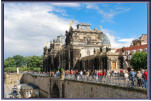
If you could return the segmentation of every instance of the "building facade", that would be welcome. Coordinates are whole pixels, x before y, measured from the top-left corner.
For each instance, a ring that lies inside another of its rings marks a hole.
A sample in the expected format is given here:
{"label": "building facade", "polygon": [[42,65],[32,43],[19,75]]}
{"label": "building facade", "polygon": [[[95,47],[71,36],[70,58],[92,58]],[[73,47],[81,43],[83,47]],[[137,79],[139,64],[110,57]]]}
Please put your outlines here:
{"label": "building facade", "polygon": [[121,63],[121,61],[123,58],[124,54],[121,52],[117,53],[112,51],[116,50],[114,49],[112,49],[111,46],[110,42],[108,38],[102,31],[102,28],[101,30],[97,30],[96,28],[92,30],[90,27],[90,24],[80,23],[82,24],[78,24],[76,29],[73,29],[72,26],[69,28],[69,31],[66,31],[65,36],[58,36],[57,39],[50,43],[50,47],[48,46],[44,47],[44,53],[43,66],[42,71],[46,72],[57,70],[61,68],[64,68],[65,70],[70,69],[68,70],[75,69],[81,70],[90,69],[102,69],[111,70],[123,68],[123,63]]}

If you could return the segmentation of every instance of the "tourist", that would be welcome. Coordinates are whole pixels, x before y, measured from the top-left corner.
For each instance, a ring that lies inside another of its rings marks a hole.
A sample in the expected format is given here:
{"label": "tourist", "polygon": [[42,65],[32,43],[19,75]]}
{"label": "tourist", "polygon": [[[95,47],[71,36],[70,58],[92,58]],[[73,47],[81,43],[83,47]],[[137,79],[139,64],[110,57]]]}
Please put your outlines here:
{"label": "tourist", "polygon": [[137,83],[139,87],[140,87],[142,83],[141,84],[142,79],[142,75],[140,71],[138,71],[137,74]]}
{"label": "tourist", "polygon": [[111,75],[110,71],[107,71],[107,78],[110,78],[111,76]]}
{"label": "tourist", "polygon": [[67,70],[65,70],[65,79],[68,75]]}
{"label": "tourist", "polygon": [[73,78],[73,70],[70,70],[70,77]]}
{"label": "tourist", "polygon": [[110,79],[113,75],[114,77],[114,71],[112,70],[110,74]]}
{"label": "tourist", "polygon": [[96,70],[95,69],[94,74],[95,80],[98,81],[98,71]]}
{"label": "tourist", "polygon": [[103,76],[103,71],[101,69],[100,74],[100,78],[102,82]]}
{"label": "tourist", "polygon": [[145,77],[144,72],[145,72],[143,68],[141,71],[142,76],[142,80],[141,83],[143,88],[145,85],[144,81],[145,83]]}
{"label": "tourist", "polygon": [[60,77],[60,72],[59,69],[56,73],[56,77]]}
{"label": "tourist", "polygon": [[107,74],[105,69],[103,72],[103,77],[105,78]]}
{"label": "tourist", "polygon": [[128,84],[129,79],[127,78],[129,78],[128,71],[125,71],[124,76],[126,84],[127,82]]}
{"label": "tourist", "polygon": [[62,70],[61,76],[61,80],[64,80],[65,74],[64,70],[63,72]]}
{"label": "tourist", "polygon": [[98,72],[98,81],[100,81],[101,73],[99,69]]}
{"label": "tourist", "polygon": [[55,74],[52,70],[51,75],[51,77],[54,77]]}
{"label": "tourist", "polygon": [[79,73],[78,70],[75,70],[75,80],[78,80]]}
{"label": "tourist", "polygon": [[89,76],[90,74],[89,70],[87,70],[86,75],[86,79],[89,80]]}
{"label": "tourist", "polygon": [[83,77],[85,81],[86,79],[86,70],[83,71]]}
{"label": "tourist", "polygon": [[70,70],[67,70],[67,78],[70,78]]}
{"label": "tourist", "polygon": [[81,69],[80,74],[80,79],[83,80],[83,76],[82,78],[83,74],[83,71]]}
{"label": "tourist", "polygon": [[134,69],[131,69],[130,74],[131,86],[134,87],[135,78],[136,72],[135,74]]}
{"label": "tourist", "polygon": [[144,83],[144,87],[147,88],[147,70],[145,70],[144,74],[145,78]]}
{"label": "tourist", "polygon": [[124,74],[122,69],[120,69],[120,76],[123,76]]}

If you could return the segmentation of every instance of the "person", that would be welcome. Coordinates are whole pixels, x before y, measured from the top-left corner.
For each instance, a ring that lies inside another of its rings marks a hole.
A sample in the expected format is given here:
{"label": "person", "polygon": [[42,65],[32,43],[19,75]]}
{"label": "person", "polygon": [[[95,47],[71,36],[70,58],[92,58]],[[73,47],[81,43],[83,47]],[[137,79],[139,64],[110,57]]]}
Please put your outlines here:
{"label": "person", "polygon": [[80,79],[83,80],[83,76],[82,78],[83,74],[83,71],[81,69],[80,74]]}
{"label": "person", "polygon": [[118,75],[118,71],[116,70],[114,70],[115,77],[116,76]]}
{"label": "person", "polygon": [[103,76],[103,71],[101,69],[100,74],[100,78],[102,82]]}
{"label": "person", "polygon": [[144,87],[147,88],[147,70],[145,70],[144,74],[145,78],[144,83]]}
{"label": "person", "polygon": [[56,73],[56,77],[60,77],[60,72],[59,69]]}
{"label": "person", "polygon": [[129,80],[128,77],[129,77],[128,72],[129,71],[125,71],[124,76],[126,84]]}
{"label": "person", "polygon": [[141,84],[142,75],[140,71],[138,71],[137,74],[137,84],[140,88]]}
{"label": "person", "polygon": [[54,73],[55,74],[52,70],[51,75],[51,77],[54,77]]}
{"label": "person", "polygon": [[120,76],[124,76],[122,75],[124,74],[122,69],[120,69]]}
{"label": "person", "polygon": [[78,80],[78,76],[79,74],[78,70],[75,70],[75,80]]}
{"label": "person", "polygon": [[73,70],[70,70],[70,76],[72,80],[73,77]]}
{"label": "person", "polygon": [[65,76],[65,72],[63,71],[62,70],[61,76],[61,80],[64,80]]}
{"label": "person", "polygon": [[97,82],[98,80],[98,71],[96,69],[94,72],[94,78]]}
{"label": "person", "polygon": [[107,78],[110,78],[111,76],[111,75],[110,71],[107,71]]}
{"label": "person", "polygon": [[90,73],[88,69],[86,73],[87,80],[89,80],[89,77]]}
{"label": "person", "polygon": [[102,80],[101,79],[101,73],[99,69],[98,74],[98,81]]}
{"label": "person", "polygon": [[86,80],[86,70],[84,70],[83,73],[84,80]]}
{"label": "person", "polygon": [[105,69],[103,72],[104,79],[105,78],[107,74]]}
{"label": "person", "polygon": [[110,74],[110,78],[114,76],[114,71],[112,70]]}
{"label": "person", "polygon": [[135,77],[136,73],[135,75],[134,69],[131,69],[130,74],[131,86],[134,87]]}
{"label": "person", "polygon": [[145,83],[145,79],[144,72],[145,72],[143,68],[141,71],[142,77],[142,79],[141,82],[143,88],[145,84],[144,81]]}

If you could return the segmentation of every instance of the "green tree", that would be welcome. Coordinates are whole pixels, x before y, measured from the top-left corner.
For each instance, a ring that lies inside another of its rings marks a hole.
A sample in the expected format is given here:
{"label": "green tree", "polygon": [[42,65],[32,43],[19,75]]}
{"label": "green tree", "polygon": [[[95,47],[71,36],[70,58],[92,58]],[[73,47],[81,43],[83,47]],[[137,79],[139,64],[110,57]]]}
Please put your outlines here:
{"label": "green tree", "polygon": [[13,58],[7,57],[9,58],[5,59],[4,63],[4,67],[13,67],[17,64],[15,64],[15,60]]}
{"label": "green tree", "polygon": [[136,53],[132,55],[132,57],[130,61],[130,65],[136,70],[140,70],[141,68],[146,69],[147,69],[147,53],[145,52],[136,52]]}
{"label": "green tree", "polygon": [[19,55],[15,55],[16,56],[13,56],[14,61],[15,60],[16,67],[20,67],[24,65],[25,64],[25,60],[23,56]]}
{"label": "green tree", "polygon": [[42,57],[40,56],[31,56],[33,57],[28,57],[28,62],[27,66],[30,67],[40,67],[42,63]]}
{"label": "green tree", "polygon": [[4,71],[6,72],[10,71],[11,72],[16,72],[16,68],[19,67],[20,67],[20,71],[26,71],[30,70],[35,71],[40,71],[40,68],[42,64],[42,58],[43,60],[42,56],[30,56],[24,57],[20,55],[16,55],[12,57],[7,57],[9,58],[5,59],[4,64],[4,68],[5,66]]}

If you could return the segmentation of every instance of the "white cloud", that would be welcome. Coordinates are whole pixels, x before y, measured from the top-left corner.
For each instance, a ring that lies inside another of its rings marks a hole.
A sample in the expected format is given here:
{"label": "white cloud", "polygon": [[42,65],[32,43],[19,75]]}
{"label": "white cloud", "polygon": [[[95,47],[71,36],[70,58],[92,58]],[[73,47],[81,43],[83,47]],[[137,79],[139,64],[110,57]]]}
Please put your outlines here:
{"label": "white cloud", "polygon": [[106,34],[110,41],[112,49],[113,48],[118,48],[130,46],[131,43],[134,38],[123,38],[125,39],[121,38],[118,37],[118,41],[117,38],[113,35],[113,31],[112,31],[105,29],[102,31]]}
{"label": "white cloud", "polygon": [[86,8],[91,9],[99,9],[99,7],[97,5],[93,4],[91,4],[87,3],[86,6]]}
{"label": "white cloud", "polygon": [[87,3],[86,6],[87,9],[94,9],[95,10],[102,15],[103,19],[102,18],[101,22],[114,22],[113,19],[115,16],[121,13],[126,12],[130,10],[130,8],[125,8],[121,6],[117,6],[113,8],[112,8],[107,11],[105,7],[108,7],[109,5],[110,4],[100,4],[100,7],[102,5],[102,8],[100,8],[97,4],[93,3],[95,4],[91,4]]}
{"label": "white cloud", "polygon": [[4,55],[5,57],[12,56],[18,54],[26,56],[35,55],[42,55],[43,53],[43,49],[45,42],[49,41],[55,38],[56,38],[56,36],[61,34],[65,34],[65,30],[68,30],[69,28],[69,22],[71,21],[70,19],[66,19],[59,17],[53,13],[53,11],[57,11],[59,10],[49,5],[37,4],[32,4],[34,3],[28,4],[12,4],[14,3],[8,4],[5,3],[4,16]]}
{"label": "white cloud", "polygon": [[120,42],[133,42],[131,41],[135,39],[133,38],[125,38],[127,39],[123,39],[117,40]]}
{"label": "white cloud", "polygon": [[64,3],[54,3],[51,5],[62,7],[80,7],[80,3],[66,3],[62,2]]}

